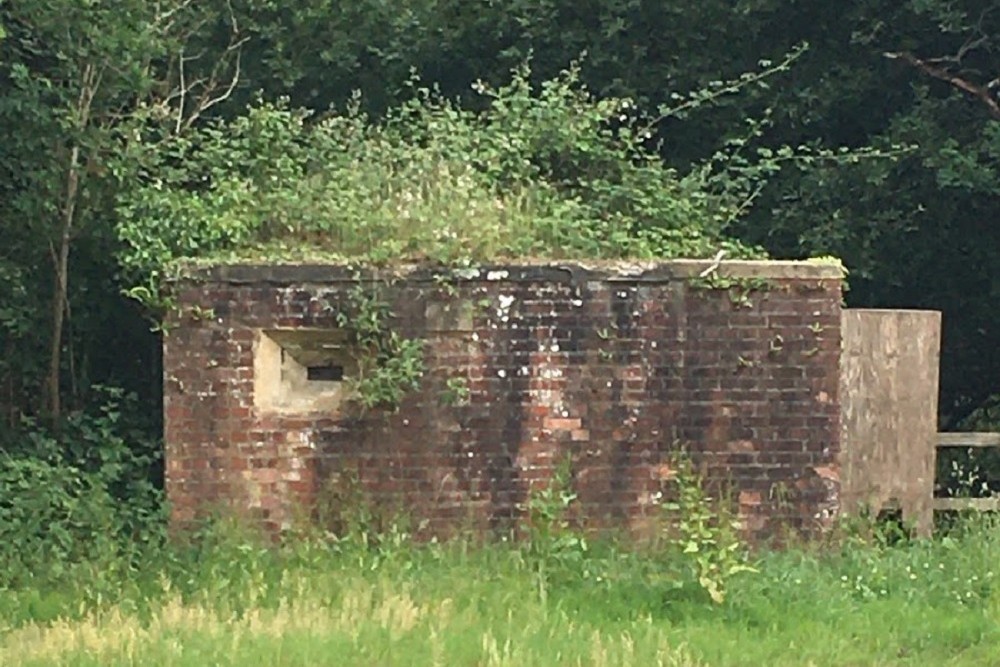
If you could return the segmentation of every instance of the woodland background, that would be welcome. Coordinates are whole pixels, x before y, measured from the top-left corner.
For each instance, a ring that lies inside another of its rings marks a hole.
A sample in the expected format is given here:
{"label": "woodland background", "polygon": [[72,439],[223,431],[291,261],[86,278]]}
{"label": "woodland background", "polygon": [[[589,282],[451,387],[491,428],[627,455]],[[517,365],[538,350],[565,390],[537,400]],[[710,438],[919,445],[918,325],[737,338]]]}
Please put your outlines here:
{"label": "woodland background", "polygon": [[[44,482],[79,499],[78,484],[100,484],[117,498],[154,498],[159,493],[160,339],[142,282],[160,274],[134,268],[168,236],[190,256],[199,256],[209,230],[190,237],[177,233],[164,203],[149,206],[149,195],[165,182],[177,193],[194,182],[187,166],[196,152],[205,173],[238,169],[254,147],[225,144],[257,109],[310,109],[318,119],[342,111],[378,123],[413,99],[415,80],[454,101],[453,109],[479,110],[484,88],[502,86],[519,70],[529,82],[551,81],[577,62],[580,80],[596,99],[626,100],[614,108],[623,125],[647,128],[660,167],[689,175],[724,151],[727,168],[705,190],[741,189],[736,212],[720,223],[718,234],[781,258],[836,255],[850,271],[847,304],[853,307],[926,308],[944,311],[940,429],[996,427],[1000,413],[1000,3],[983,0],[847,0],[836,2],[757,0],[385,0],[157,0],[9,0],[0,4],[0,294],[0,451],[5,452],[4,493]],[[84,482],[66,472],[67,465],[99,476]],[[28,521],[31,509],[0,505]]]}

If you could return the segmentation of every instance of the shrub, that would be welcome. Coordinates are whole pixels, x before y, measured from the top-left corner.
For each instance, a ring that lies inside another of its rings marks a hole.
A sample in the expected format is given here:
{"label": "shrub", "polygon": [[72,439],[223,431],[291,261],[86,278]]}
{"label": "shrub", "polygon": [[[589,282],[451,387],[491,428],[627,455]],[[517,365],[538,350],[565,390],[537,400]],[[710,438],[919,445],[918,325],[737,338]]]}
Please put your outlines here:
{"label": "shrub", "polygon": [[314,118],[281,102],[255,104],[245,115],[163,143],[142,134],[125,151],[143,166],[140,179],[120,197],[118,232],[126,247],[120,258],[136,297],[156,306],[159,281],[180,259],[301,258],[309,254],[344,260],[428,260],[455,263],[507,257],[607,258],[708,257],[725,247],[734,255],[759,254],[724,238],[724,226],[746,203],[738,187],[717,188],[711,168],[681,174],[664,166],[628,99],[594,99],[580,83],[576,68],[533,88],[527,66],[515,70],[509,83],[497,89],[476,85],[486,107],[481,113],[467,110],[414,82],[410,99],[376,123],[360,112],[357,101],[344,113]]}
{"label": "shrub", "polygon": [[31,422],[25,422],[19,432],[4,442],[0,456],[0,587],[27,578],[48,578],[57,580],[78,564],[109,562],[116,557],[136,554],[136,550],[159,543],[163,533],[161,494],[152,473],[161,449],[128,415],[134,413],[134,399],[115,389],[103,389],[104,401],[94,410],[71,415],[57,434]]}
{"label": "shrub", "polygon": [[0,587],[39,576],[41,572],[58,577],[77,563],[107,555],[112,549],[116,510],[113,500],[94,475],[88,475],[78,468],[42,458],[25,455],[13,456],[0,456]]}

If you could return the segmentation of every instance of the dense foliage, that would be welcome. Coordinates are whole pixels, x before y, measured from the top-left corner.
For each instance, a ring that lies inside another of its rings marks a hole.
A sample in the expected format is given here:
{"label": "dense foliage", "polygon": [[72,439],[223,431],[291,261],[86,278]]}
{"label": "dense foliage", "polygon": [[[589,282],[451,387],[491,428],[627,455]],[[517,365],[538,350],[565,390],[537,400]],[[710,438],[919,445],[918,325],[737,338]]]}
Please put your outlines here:
{"label": "dense foliage", "polygon": [[[733,256],[760,253],[725,238],[723,229],[740,215],[751,198],[754,178],[730,179],[724,154],[683,174],[666,167],[648,144],[652,130],[631,119],[629,99],[595,99],[580,86],[575,68],[533,88],[528,67],[520,67],[509,82],[495,90],[478,81],[476,88],[485,100],[483,112],[469,111],[414,82],[412,97],[373,123],[353,104],[345,114],[327,114],[313,122],[305,112],[263,103],[232,120],[208,123],[201,131],[153,146],[137,184],[119,195],[118,230],[124,244],[120,257],[127,276],[139,283],[138,295],[152,294],[174,262],[193,259],[234,261],[242,257],[301,260],[316,252],[347,261],[428,260],[450,263],[497,260],[513,257],[600,258],[712,257],[721,248]],[[760,174],[775,165],[741,163],[742,173]]]}
{"label": "dense foliage", "polygon": [[[307,240],[316,252],[375,260],[402,255],[452,261],[507,254],[624,255],[712,255],[718,248],[788,257],[838,255],[851,271],[850,306],[938,308],[944,312],[941,425],[991,427],[1000,385],[1000,282],[994,261],[1000,250],[1000,70],[1000,4],[995,0],[848,0],[838,3],[761,0],[635,0],[381,1],[169,0],[11,0],[0,5],[0,122],[8,130],[0,146],[0,410],[4,458],[0,509],[31,487],[16,480],[47,479],[62,504],[92,501],[91,485],[107,489],[112,500],[127,497],[135,470],[147,470],[159,412],[159,344],[141,304],[156,303],[157,280],[177,258],[209,254],[295,256]],[[80,485],[69,471],[92,470],[79,445],[92,436],[136,463]],[[79,424],[106,418],[109,398],[100,386],[115,386],[138,399],[126,423],[142,425],[144,435],[115,421],[102,436],[81,435]]]}

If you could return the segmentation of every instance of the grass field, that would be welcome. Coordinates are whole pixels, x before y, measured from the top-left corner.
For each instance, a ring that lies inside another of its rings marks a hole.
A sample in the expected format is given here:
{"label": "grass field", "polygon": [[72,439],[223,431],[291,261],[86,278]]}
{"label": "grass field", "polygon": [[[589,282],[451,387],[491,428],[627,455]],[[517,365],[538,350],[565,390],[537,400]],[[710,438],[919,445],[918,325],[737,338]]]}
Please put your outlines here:
{"label": "grass field", "polygon": [[418,546],[401,537],[375,544],[304,541],[282,549],[264,548],[233,536],[204,540],[197,546],[157,550],[156,554],[84,564],[34,581],[23,580],[0,591],[0,663],[6,667],[26,665],[367,665],[1000,665],[1000,594],[995,583],[1000,567],[1000,527],[981,522],[952,537],[894,545],[850,539],[839,547],[757,555],[757,571],[733,577],[723,604],[712,603],[677,555],[621,550],[607,544],[539,551],[502,543],[480,548],[462,543]]}

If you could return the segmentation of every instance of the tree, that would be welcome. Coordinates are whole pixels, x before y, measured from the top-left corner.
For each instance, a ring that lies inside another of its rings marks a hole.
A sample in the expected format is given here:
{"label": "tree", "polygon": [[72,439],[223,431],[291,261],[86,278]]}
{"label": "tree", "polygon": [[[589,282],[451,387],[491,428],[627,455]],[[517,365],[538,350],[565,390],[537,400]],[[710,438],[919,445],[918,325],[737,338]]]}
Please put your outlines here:
{"label": "tree", "polygon": [[787,93],[784,139],[795,142],[819,139],[830,142],[910,145],[914,149],[898,163],[866,163],[848,169],[819,166],[783,175],[742,226],[741,235],[785,256],[819,252],[839,255],[852,270],[850,303],[860,306],[932,308],[944,311],[940,427],[953,428],[1000,390],[1000,359],[994,343],[1000,333],[1000,319],[994,305],[1000,287],[991,268],[1000,258],[1000,228],[989,222],[1000,218],[1000,194],[997,176],[1000,126],[982,96],[998,73],[989,55],[1000,35],[997,3],[916,1],[904,3],[853,3],[837,6],[844,19],[813,23],[825,36],[812,36],[812,57],[801,64],[802,88]]}
{"label": "tree", "polygon": [[[913,146],[901,160],[785,161],[726,231],[784,258],[826,253],[841,256],[851,271],[849,304],[944,309],[942,426],[954,423],[1000,389],[1000,358],[995,345],[1000,319],[993,306],[999,289],[990,269],[998,260],[997,127],[993,105],[998,84],[994,58],[1000,17],[996,0],[850,0],[840,3],[708,0],[696,3],[679,0],[513,0],[480,4],[459,0],[364,1],[322,0],[282,3],[271,0],[120,2],[89,0],[19,0],[0,7],[0,23],[9,35],[0,41],[0,117],[14,138],[0,146],[0,217],[12,250],[0,255],[0,275],[12,288],[0,294],[2,401],[9,405],[47,383],[48,411],[60,414],[58,387],[71,397],[85,365],[106,376],[122,355],[108,355],[99,341],[139,321],[117,296],[113,201],[149,173],[177,166],[161,149],[211,116],[234,119],[261,90],[266,100],[287,94],[291,105],[325,113],[330,105],[343,109],[355,88],[361,90],[364,107],[376,120],[407,96],[411,69],[467,109],[483,110],[486,102],[470,88],[477,79],[497,86],[515,65],[530,58],[534,82],[549,80],[584,51],[580,77],[599,98],[620,97],[652,111],[693,89],[717,92],[691,118],[668,117],[654,126],[662,160],[681,173],[711,160],[720,147],[754,158],[788,147],[839,148]],[[803,43],[810,45],[791,70],[727,95],[725,81],[781,57]],[[51,287],[46,311],[36,309],[41,284]]]}
{"label": "tree", "polygon": [[[0,163],[10,176],[0,214],[3,220],[20,220],[20,227],[10,226],[17,255],[7,259],[7,271],[16,276],[40,275],[47,265],[51,286],[45,408],[53,424],[58,424],[62,415],[62,374],[67,319],[71,313],[72,250],[82,243],[108,259],[111,235],[110,215],[116,189],[131,178],[137,166],[120,159],[132,133],[154,125],[162,136],[185,132],[204,114],[232,94],[240,74],[240,49],[245,40],[236,17],[224,2],[194,3],[189,0],[149,3],[143,1],[107,3],[81,0],[6,3],[0,16],[11,36],[0,43],[1,120],[15,138],[0,149]],[[8,329],[27,318],[7,317]],[[220,29],[227,39],[217,41]]]}

